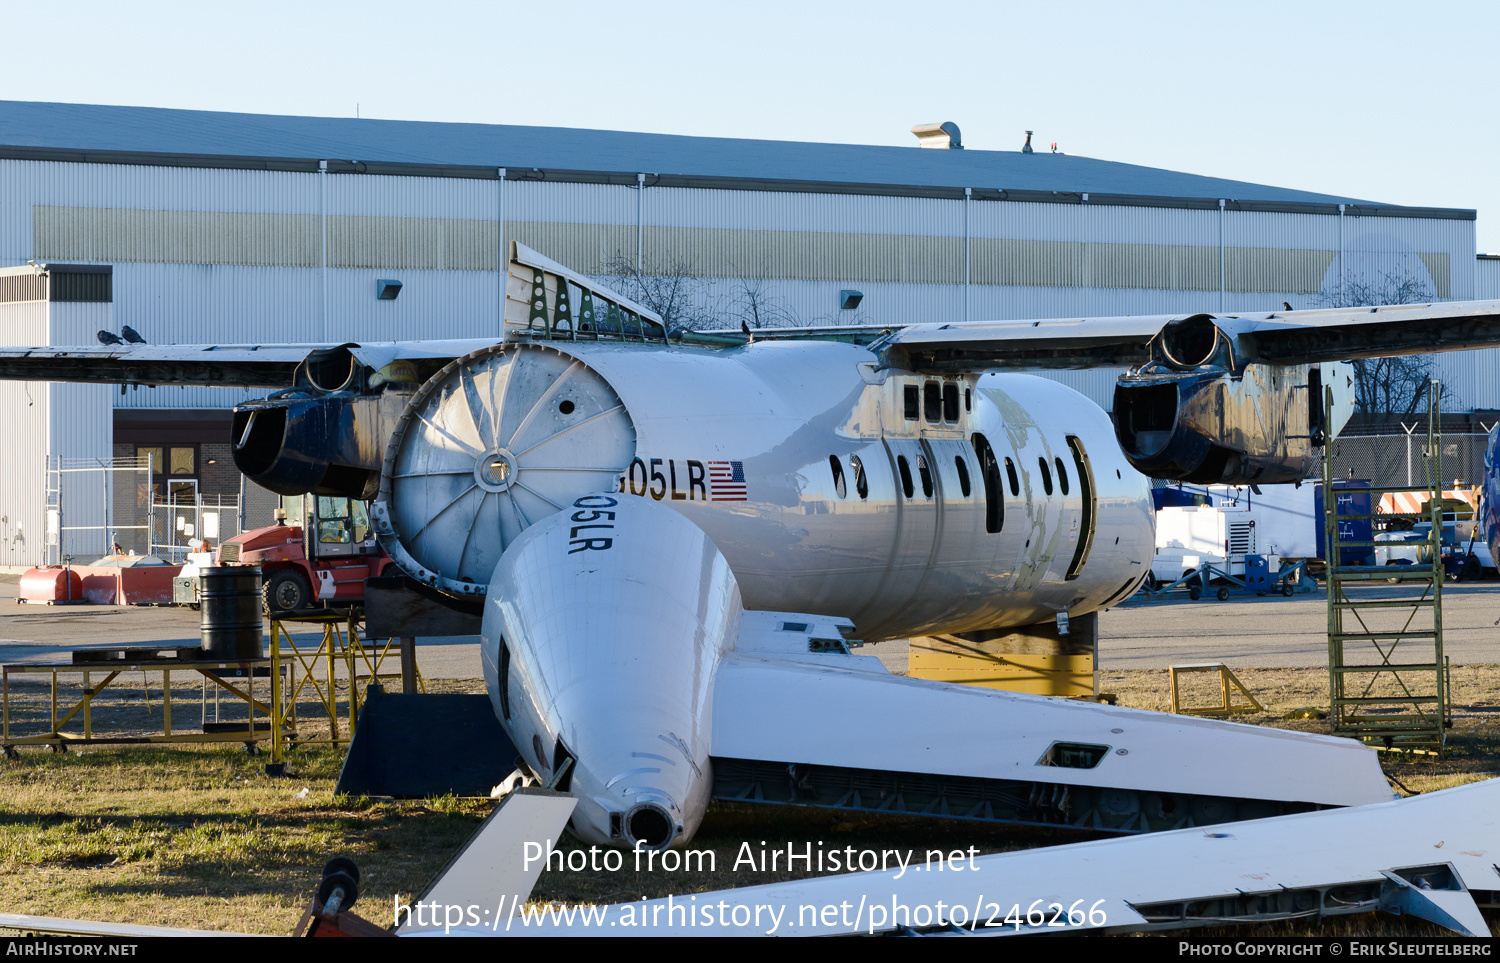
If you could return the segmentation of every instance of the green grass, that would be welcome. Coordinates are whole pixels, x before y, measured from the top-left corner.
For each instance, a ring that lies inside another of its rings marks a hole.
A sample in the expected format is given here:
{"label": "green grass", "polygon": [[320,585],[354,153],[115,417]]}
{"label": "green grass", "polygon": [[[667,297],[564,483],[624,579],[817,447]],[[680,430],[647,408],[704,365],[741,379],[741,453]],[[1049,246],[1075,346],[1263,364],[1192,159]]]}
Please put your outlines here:
{"label": "green grass", "polygon": [[[266,758],[235,748],[132,746],[88,749],[59,754],[32,747],[0,766],[0,907],[14,913],[276,934],[289,933],[297,922],[330,855],[348,855],[361,867],[363,893],[356,911],[382,925],[389,923],[393,898],[412,901],[479,825],[491,803],[448,796],[404,802],[333,795],[342,753],[326,749],[293,751],[284,778],[265,775]],[[718,869],[712,873],[637,873],[628,866],[619,873],[544,872],[532,896],[539,901],[602,903],[765,883],[804,874],[736,872],[731,868],[742,840],[774,846],[811,841],[878,849],[976,848],[987,853],[1088,839],[1083,833],[913,819],[885,819],[815,810],[715,804],[691,847],[715,851]],[[1446,759],[1389,753],[1382,756],[1387,771],[1413,790],[1426,791],[1500,774],[1500,666],[1454,668],[1457,720]],[[1241,720],[1325,733],[1326,721],[1281,719],[1293,707],[1326,705],[1326,673],[1310,670],[1245,670],[1238,675],[1268,709]],[[1370,914],[1334,920],[1192,931],[1222,935],[1440,935],[1446,933],[1419,921]],[[1121,704],[1155,709],[1168,703],[1166,672],[1104,673],[1103,688],[1119,693]],[[133,711],[148,725],[152,719],[127,701],[115,710],[125,729]],[[45,707],[45,689],[19,695],[33,700],[33,716]],[[562,851],[587,848],[564,840]]]}

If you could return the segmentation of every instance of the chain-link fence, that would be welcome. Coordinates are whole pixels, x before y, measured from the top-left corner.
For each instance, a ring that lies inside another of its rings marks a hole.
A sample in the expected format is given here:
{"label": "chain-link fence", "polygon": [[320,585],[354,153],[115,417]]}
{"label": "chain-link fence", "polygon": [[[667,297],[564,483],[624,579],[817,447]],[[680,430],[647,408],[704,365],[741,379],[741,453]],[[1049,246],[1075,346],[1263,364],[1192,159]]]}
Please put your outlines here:
{"label": "chain-link fence", "polygon": [[243,520],[242,529],[247,531],[275,524],[274,511],[282,505],[282,497],[241,477],[242,481],[240,495],[243,508]]}
{"label": "chain-link fence", "polygon": [[[1371,435],[1341,436],[1332,443],[1335,477],[1367,479],[1376,487],[1422,485],[1427,483],[1428,458],[1426,428],[1424,423],[1410,433]],[[1438,480],[1446,486],[1458,482],[1464,485],[1477,485],[1482,481],[1488,437],[1485,433],[1449,433],[1440,435]],[[1312,477],[1322,477],[1320,468]]]}
{"label": "chain-link fence", "polygon": [[[122,461],[118,464],[108,459],[76,459],[51,456],[48,460],[46,476],[45,531],[46,563],[59,564],[64,558],[87,559],[109,554],[115,546],[128,542],[140,554],[147,554],[152,524],[149,501],[151,471],[161,469],[145,459]],[[138,492],[146,499],[144,510],[136,510],[132,494]]]}
{"label": "chain-link fence", "polygon": [[112,553],[154,555],[171,562],[182,562],[192,539],[203,539],[213,547],[245,530],[272,525],[279,496],[242,478],[239,494],[201,494],[196,480],[169,478],[164,484],[160,467],[145,459],[67,459],[54,456],[48,460],[46,504],[46,562],[58,565],[66,555],[81,562]]}

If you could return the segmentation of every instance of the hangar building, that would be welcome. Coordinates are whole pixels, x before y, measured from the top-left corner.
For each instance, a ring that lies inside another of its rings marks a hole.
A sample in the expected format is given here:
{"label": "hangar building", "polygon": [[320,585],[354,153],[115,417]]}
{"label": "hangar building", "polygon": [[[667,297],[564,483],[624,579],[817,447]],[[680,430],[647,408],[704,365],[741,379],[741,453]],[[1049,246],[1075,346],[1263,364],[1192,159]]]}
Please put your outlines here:
{"label": "hangar building", "polygon": [[[94,344],[96,331],[132,328],[153,343],[273,343],[489,336],[500,331],[501,254],[514,238],[587,275],[679,279],[681,320],[690,324],[906,323],[920,321],[1306,308],[1334,303],[1350,288],[1396,278],[1444,299],[1475,298],[1479,281],[1472,210],[1403,207],[1054,153],[961,149],[947,133],[930,136],[941,149],[741,140],[554,128],[254,115],[111,106],[0,102],[0,340],[12,344]],[[228,448],[228,409],[247,393],[229,388],[115,388],[0,383],[0,566],[103,551],[107,530],[155,495],[234,499],[242,487]],[[71,534],[47,533],[47,508],[66,485],[100,486],[100,474],[64,478],[58,467],[128,463],[150,454],[155,478],[93,499],[69,496]],[[1443,359],[1444,376],[1470,408],[1500,408],[1500,380],[1475,351]],[[1055,375],[1108,407],[1114,370]]]}

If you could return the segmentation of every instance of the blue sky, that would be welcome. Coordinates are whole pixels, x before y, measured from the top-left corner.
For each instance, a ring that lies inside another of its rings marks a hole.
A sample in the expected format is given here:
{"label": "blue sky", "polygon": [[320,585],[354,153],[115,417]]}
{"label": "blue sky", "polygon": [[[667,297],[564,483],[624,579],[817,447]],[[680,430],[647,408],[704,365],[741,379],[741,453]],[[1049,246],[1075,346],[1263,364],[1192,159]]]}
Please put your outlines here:
{"label": "blue sky", "polygon": [[1500,154],[1492,90],[1500,5],[1444,3],[972,3],[950,0],[892,3],[757,2],[740,4],[548,2],[299,4],[87,3],[6,6],[7,54],[0,62],[0,98],[318,115],[587,127],[672,133],[914,146],[913,123],[953,120],[971,148],[1016,149],[1030,128],[1038,145],[1119,161],[1402,204],[1478,208],[1478,250],[1500,252],[1500,192],[1492,160]]}

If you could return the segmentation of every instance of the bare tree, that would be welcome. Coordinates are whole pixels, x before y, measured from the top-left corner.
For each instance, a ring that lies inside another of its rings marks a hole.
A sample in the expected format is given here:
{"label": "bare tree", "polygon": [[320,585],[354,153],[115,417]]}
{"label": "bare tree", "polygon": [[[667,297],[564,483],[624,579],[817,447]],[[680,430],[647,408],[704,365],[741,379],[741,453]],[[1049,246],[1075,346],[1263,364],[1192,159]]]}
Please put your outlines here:
{"label": "bare tree", "polygon": [[707,281],[697,276],[690,264],[682,259],[644,264],[639,270],[634,259],[623,255],[617,255],[606,263],[606,272],[599,280],[659,315],[669,330],[678,327],[691,328],[724,326],[723,322],[717,318]]}
{"label": "bare tree", "polygon": [[669,330],[674,327],[708,330],[725,328],[745,330],[803,326],[807,324],[774,292],[773,281],[765,271],[751,272],[735,279],[732,293],[727,298],[713,293],[711,282],[699,276],[692,264],[684,259],[647,263],[638,270],[634,258],[618,255],[606,263],[606,274],[598,278],[662,317]]}
{"label": "bare tree", "polygon": [[[1402,418],[1426,411],[1434,368],[1432,355],[1407,355],[1392,357],[1354,360],[1356,412],[1368,418]],[[1384,273],[1373,279],[1366,277],[1344,283],[1342,294],[1321,295],[1315,300],[1320,307],[1350,307],[1425,303],[1438,300],[1424,277],[1409,269]]]}
{"label": "bare tree", "polygon": [[804,324],[800,317],[786,305],[782,299],[771,293],[769,281],[763,274],[750,277],[742,277],[737,280],[731,304],[730,318],[744,328],[757,329],[772,327],[798,327]]}

